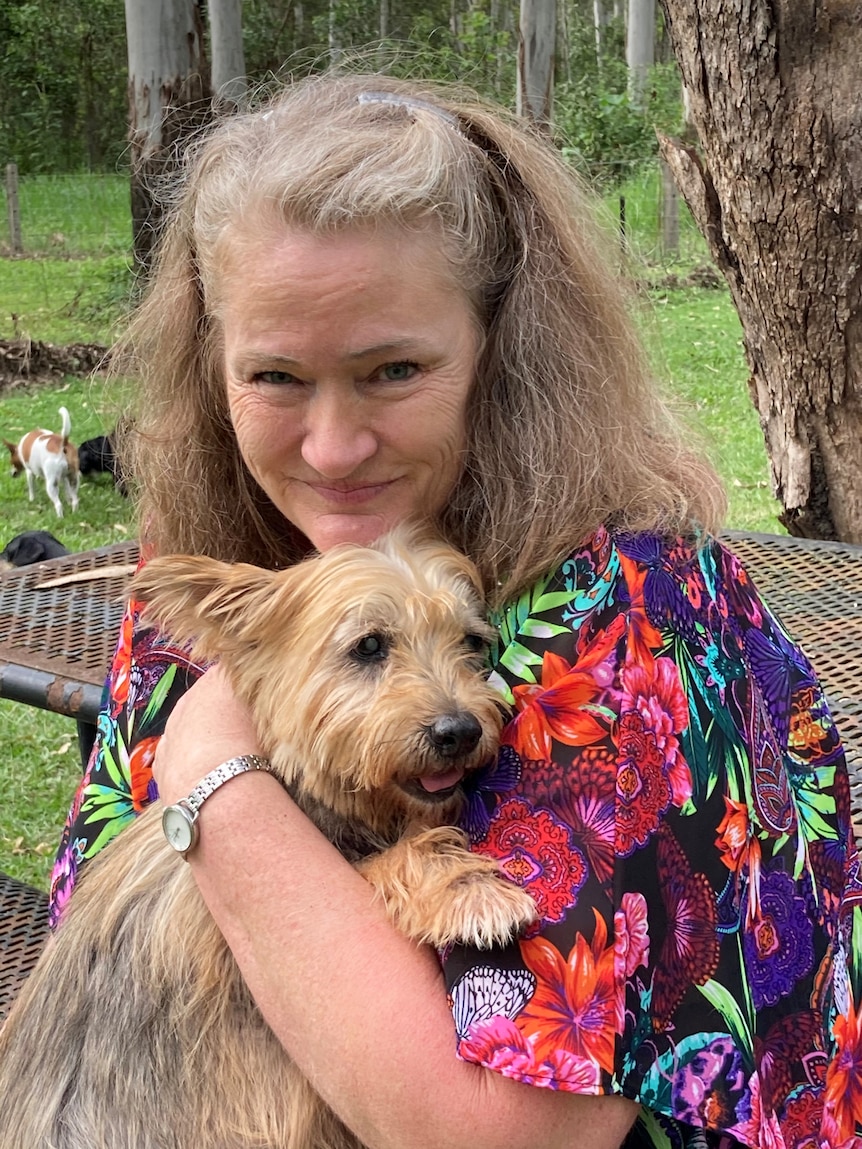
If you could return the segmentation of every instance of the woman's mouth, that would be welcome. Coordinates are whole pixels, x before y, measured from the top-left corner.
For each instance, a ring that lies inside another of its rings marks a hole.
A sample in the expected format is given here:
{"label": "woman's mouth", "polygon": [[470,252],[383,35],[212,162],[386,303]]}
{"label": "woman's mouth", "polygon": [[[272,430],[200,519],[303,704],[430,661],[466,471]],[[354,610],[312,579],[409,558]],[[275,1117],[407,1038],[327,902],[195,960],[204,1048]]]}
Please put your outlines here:
{"label": "woman's mouth", "polygon": [[374,483],[339,484],[308,483],[309,488],[323,500],[330,504],[338,506],[350,506],[359,505],[372,501],[391,486],[395,480],[389,480],[384,482]]}

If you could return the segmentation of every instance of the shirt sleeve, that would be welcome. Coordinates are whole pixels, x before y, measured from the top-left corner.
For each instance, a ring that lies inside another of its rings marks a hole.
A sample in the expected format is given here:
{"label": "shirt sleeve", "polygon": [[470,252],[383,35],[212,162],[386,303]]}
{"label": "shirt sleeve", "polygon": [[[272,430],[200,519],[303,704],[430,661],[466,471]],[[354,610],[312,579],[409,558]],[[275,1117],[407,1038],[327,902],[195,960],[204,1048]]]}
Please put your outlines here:
{"label": "shirt sleeve", "polygon": [[52,928],[58,925],[82,868],[158,795],[152,775],[152,764],[156,746],[175,703],[205,668],[191,660],[188,651],[177,646],[154,628],[140,625],[141,602],[129,601],[124,615],[117,645],[104,690],[95,743],[66,820],[52,874],[49,915]]}
{"label": "shirt sleeve", "polygon": [[641,1103],[641,1115],[626,1146],[769,1146],[862,1145],[862,1086],[850,1084],[862,1067],[859,866],[850,825],[848,780],[840,741],[812,667],[769,611],[734,556],[715,542],[702,547],[601,531],[553,574],[501,614],[494,678],[514,710],[497,760],[473,785],[463,822],[474,849],[497,859],[504,872],[534,895],[540,920],[528,934],[507,948],[482,952],[457,946],[442,956],[461,1057],[523,1082],[586,1094],[619,1094]]}

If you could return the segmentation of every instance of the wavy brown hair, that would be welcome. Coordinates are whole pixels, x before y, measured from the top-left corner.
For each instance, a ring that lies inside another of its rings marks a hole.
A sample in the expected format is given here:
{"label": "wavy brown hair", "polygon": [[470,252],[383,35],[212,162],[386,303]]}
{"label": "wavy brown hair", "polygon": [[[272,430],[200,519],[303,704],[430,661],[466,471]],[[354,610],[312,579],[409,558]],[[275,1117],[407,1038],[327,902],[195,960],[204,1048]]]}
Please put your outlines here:
{"label": "wavy brown hair", "polygon": [[505,111],[449,86],[343,73],[318,76],[289,85],[259,109],[224,119],[189,148],[174,195],[150,286],[115,360],[141,380],[134,430],[126,446],[148,536],[158,551],[200,553],[272,567],[290,564],[308,552],[308,546],[252,480],[239,454],[228,413],[222,367],[220,285],[228,254],[240,254],[244,243],[283,225],[323,235],[347,228],[397,225],[408,230],[437,228],[455,278],[468,293],[485,333],[468,410],[468,446],[462,474],[439,524],[444,534],[475,561],[495,598],[516,593],[553,566],[601,523],[662,532],[715,531],[724,508],[724,491],[700,452],[691,450],[649,371],[617,277],[603,256],[590,198],[550,141]]}

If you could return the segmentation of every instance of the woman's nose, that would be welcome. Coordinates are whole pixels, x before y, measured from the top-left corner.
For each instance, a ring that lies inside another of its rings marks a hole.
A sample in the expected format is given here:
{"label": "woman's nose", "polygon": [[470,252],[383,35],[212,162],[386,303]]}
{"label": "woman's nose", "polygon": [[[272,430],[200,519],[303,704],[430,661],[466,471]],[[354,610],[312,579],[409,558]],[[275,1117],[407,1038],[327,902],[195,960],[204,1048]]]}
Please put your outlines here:
{"label": "woman's nose", "polygon": [[363,417],[361,403],[318,393],[309,403],[306,414],[301,452],[304,462],[320,475],[332,479],[345,479],[377,452],[377,438]]}

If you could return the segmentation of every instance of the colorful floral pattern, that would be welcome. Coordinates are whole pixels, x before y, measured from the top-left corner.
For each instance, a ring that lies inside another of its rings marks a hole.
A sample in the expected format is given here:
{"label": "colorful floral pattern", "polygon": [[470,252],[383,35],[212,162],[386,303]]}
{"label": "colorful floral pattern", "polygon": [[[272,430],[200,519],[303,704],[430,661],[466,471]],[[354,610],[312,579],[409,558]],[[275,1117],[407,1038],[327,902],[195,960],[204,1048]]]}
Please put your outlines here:
{"label": "colorful floral pattern", "polygon": [[[767,609],[738,560],[723,546],[612,534],[602,528],[546,579],[500,613],[492,679],[514,711],[498,759],[474,780],[462,821],[476,850],[496,858],[508,877],[533,893],[541,920],[518,943],[497,952],[454,947],[443,956],[461,1057],[524,1083],[585,1094],[620,1094],[642,1104],[626,1149],[731,1149],[736,1145],[782,1149],[862,1149],[862,877],[851,831],[847,775],[838,736],[812,668]],[[124,622],[91,762],[72,806],[54,872],[52,914],[56,922],[82,866],[155,796],[151,765],[155,746],[174,702],[201,671],[184,652],[138,624],[138,604],[131,603]]]}
{"label": "colorful floral pattern", "polygon": [[[523,1082],[582,1093],[622,1095],[641,1102],[642,1112],[625,1147],[862,1149],[862,922],[859,863],[850,828],[847,777],[840,742],[812,668],[767,609],[735,557],[724,546],[600,532],[550,576],[499,615],[493,678],[514,710],[499,761],[477,780],[464,823],[476,851],[498,858],[509,876],[534,894],[542,922],[518,943],[488,954],[455,947],[443,959],[458,1026],[458,1055]],[[541,827],[553,827],[553,840],[570,853],[571,865],[556,851],[551,872],[536,857]],[[551,881],[568,872],[577,882]]]}
{"label": "colorful floral pattern", "polygon": [[67,818],[52,875],[50,914],[51,927],[56,927],[75,884],[80,867],[109,843],[158,793],[151,771],[155,748],[174,703],[204,669],[190,660],[188,653],[151,628],[138,627],[141,603],[130,602],[123,617],[117,649],[110,669],[95,744]]}

